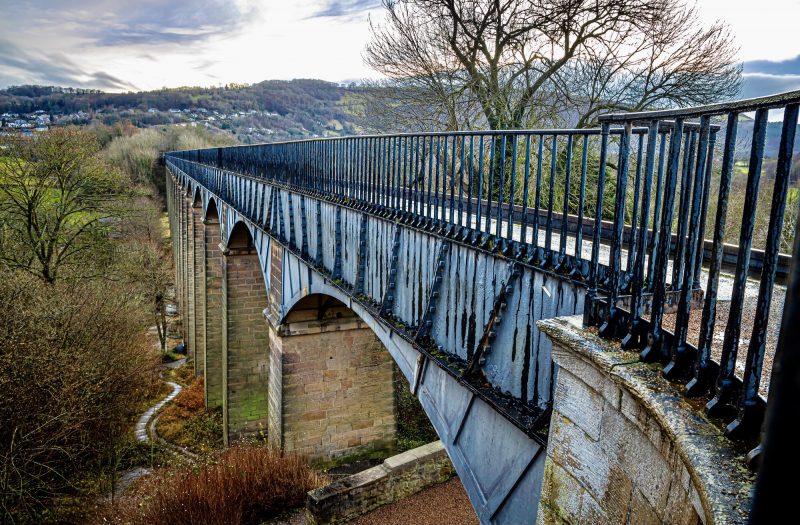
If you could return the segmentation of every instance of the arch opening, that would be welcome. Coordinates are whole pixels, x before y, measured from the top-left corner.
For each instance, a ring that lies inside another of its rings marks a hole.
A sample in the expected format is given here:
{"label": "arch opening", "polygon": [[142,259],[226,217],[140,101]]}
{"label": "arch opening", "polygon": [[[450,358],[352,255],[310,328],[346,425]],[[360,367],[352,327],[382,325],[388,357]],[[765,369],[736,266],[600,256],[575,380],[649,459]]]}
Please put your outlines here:
{"label": "arch opening", "polygon": [[211,198],[207,204],[203,218],[205,222],[211,222],[216,223],[220,222],[219,219],[219,214],[215,199]]}
{"label": "arch opening", "polygon": [[197,186],[194,190],[192,200],[192,206],[196,207],[201,205],[202,203],[202,198],[201,191],[199,186]]}
{"label": "arch opening", "polygon": [[250,231],[243,221],[237,221],[231,232],[226,246],[230,249],[250,249],[254,248],[254,242]]}

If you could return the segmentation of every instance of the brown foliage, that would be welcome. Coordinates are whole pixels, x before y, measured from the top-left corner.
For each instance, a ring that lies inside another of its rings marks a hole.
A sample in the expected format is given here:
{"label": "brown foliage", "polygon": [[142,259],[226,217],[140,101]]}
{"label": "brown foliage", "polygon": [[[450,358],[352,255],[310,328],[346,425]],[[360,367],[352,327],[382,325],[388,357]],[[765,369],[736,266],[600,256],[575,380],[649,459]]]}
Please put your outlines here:
{"label": "brown foliage", "polygon": [[123,438],[139,405],[137,401],[158,387],[157,356],[143,336],[143,326],[136,302],[130,293],[111,284],[83,282],[48,285],[28,273],[8,271],[0,281],[0,302],[4,307],[0,317],[0,494],[0,518],[11,516],[16,520],[39,520],[38,514],[54,497],[75,492],[76,475],[84,476],[101,469],[117,442]]}
{"label": "brown foliage", "polygon": [[161,437],[180,446],[187,448],[197,453],[206,453],[222,447],[222,423],[220,411],[207,411],[204,404],[204,386],[203,377],[198,377],[194,382],[184,389],[165,410],[160,417],[157,424],[157,431]]}
{"label": "brown foliage", "polygon": [[311,469],[303,459],[295,455],[285,454],[271,448],[243,444],[227,450],[218,457],[216,462],[204,465],[199,468],[185,467],[163,470],[144,480],[137,496],[128,499],[99,518],[99,523],[115,523],[137,525],[174,525],[205,524],[210,525],[257,524],[270,517],[302,504],[308,491],[322,485],[323,479]]}

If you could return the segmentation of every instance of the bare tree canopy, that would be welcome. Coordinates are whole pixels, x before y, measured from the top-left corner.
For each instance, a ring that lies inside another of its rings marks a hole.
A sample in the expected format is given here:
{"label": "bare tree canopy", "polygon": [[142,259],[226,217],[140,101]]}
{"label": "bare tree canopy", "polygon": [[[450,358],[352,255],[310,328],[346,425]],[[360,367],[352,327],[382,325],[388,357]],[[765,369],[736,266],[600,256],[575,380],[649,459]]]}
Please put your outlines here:
{"label": "bare tree canopy", "polygon": [[[97,249],[106,243],[110,222],[117,217],[117,198],[122,188],[120,174],[101,161],[99,144],[90,133],[74,128],[58,128],[38,136],[36,140],[14,137],[3,137],[0,161],[0,264],[30,272],[39,276],[48,283],[54,283],[65,267],[70,267],[73,277],[85,277],[96,269],[83,258],[90,252],[95,259],[104,251]],[[102,261],[94,260],[99,266],[103,265]]]}
{"label": "bare tree canopy", "polygon": [[386,23],[372,26],[372,39],[364,52],[367,64],[388,78],[372,103],[380,107],[379,111],[402,127],[461,129],[477,128],[508,129],[546,125],[592,125],[599,114],[611,110],[635,110],[672,105],[700,104],[731,97],[739,92],[741,69],[736,60],[736,48],[727,27],[719,22],[703,28],[694,5],[680,0],[384,0]]}

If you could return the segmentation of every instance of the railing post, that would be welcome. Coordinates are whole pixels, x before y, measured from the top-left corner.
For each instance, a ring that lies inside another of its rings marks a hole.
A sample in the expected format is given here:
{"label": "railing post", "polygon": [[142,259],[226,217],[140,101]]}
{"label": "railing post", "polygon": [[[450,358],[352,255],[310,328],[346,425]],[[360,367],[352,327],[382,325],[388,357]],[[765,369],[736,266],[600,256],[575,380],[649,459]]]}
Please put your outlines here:
{"label": "railing post", "polygon": [[666,277],[671,241],[671,230],[678,170],[681,147],[681,138],[683,134],[683,117],[677,117],[674,122],[672,133],[664,192],[664,197],[657,250],[650,256],[656,258],[653,278],[654,292],[652,303],[650,321],[650,330],[647,337],[647,344],[640,356],[643,361],[659,361],[665,359],[663,344],[662,324],[664,311],[664,302],[666,294]]}
{"label": "railing post", "polygon": [[[585,299],[584,314],[583,322],[584,326],[594,326],[599,320],[598,290],[599,254],[602,226],[603,199],[610,124],[604,121],[601,126],[601,146],[599,163],[597,193],[595,211],[594,230],[592,240],[592,250],[590,266],[588,287]],[[537,176],[537,198],[538,196],[538,174]],[[536,208],[538,217],[538,201]],[[541,140],[540,142],[540,154],[541,152]]]}
{"label": "railing post", "polygon": [[621,137],[619,153],[619,162],[617,171],[614,228],[609,265],[609,286],[605,321],[600,327],[598,332],[601,337],[615,337],[619,331],[620,311],[615,304],[618,296],[621,270],[621,250],[624,238],[624,222],[626,203],[626,196],[632,123],[627,122]]}
{"label": "railing post", "polygon": [[[643,290],[645,250],[647,239],[649,218],[650,196],[655,164],[656,144],[660,122],[656,119],[649,123],[643,197],[639,229],[637,230],[635,256],[632,269],[627,269],[631,274],[631,290],[632,298],[628,328],[628,333],[622,341],[622,348],[629,350],[634,349],[641,349],[644,345],[644,324],[641,319],[641,307]],[[641,156],[641,149],[642,145],[640,140],[638,156]],[[634,213],[633,221],[637,220]]]}

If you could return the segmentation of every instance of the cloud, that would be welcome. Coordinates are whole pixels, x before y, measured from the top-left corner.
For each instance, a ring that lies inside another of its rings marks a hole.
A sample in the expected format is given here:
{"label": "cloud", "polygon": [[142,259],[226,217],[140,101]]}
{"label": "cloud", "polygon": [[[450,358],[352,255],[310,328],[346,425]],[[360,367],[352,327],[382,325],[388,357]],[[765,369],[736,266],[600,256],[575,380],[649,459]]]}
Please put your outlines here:
{"label": "cloud", "polygon": [[61,53],[44,54],[26,51],[6,40],[0,39],[0,85],[6,85],[18,83],[26,83],[82,87],[88,87],[113,90],[136,90],[135,86],[108,73],[101,71],[87,71]]}
{"label": "cloud", "polygon": [[790,59],[776,61],[768,60],[751,60],[743,63],[743,72],[742,97],[747,98],[762,96],[800,89],[800,55]]}
{"label": "cloud", "polygon": [[240,30],[252,14],[252,9],[243,7],[235,0],[141,0],[134,3],[124,0],[73,0],[69,2],[58,0],[32,0],[28,2],[14,3],[3,10],[9,31],[23,31],[27,28],[68,32],[69,36],[83,39],[91,46],[156,46],[166,44],[186,45],[203,41],[215,36]]}
{"label": "cloud", "polygon": [[800,74],[796,75],[778,75],[758,73],[744,73],[743,78],[741,98],[749,98],[762,96],[800,89]]}
{"label": "cloud", "polygon": [[779,61],[759,60],[748,61],[743,63],[743,69],[745,74],[790,75],[800,75],[800,54],[795,58]]}
{"label": "cloud", "polygon": [[377,7],[381,5],[380,0],[325,0],[324,5],[316,12],[310,18],[325,17],[337,17],[352,16],[357,14]]}

